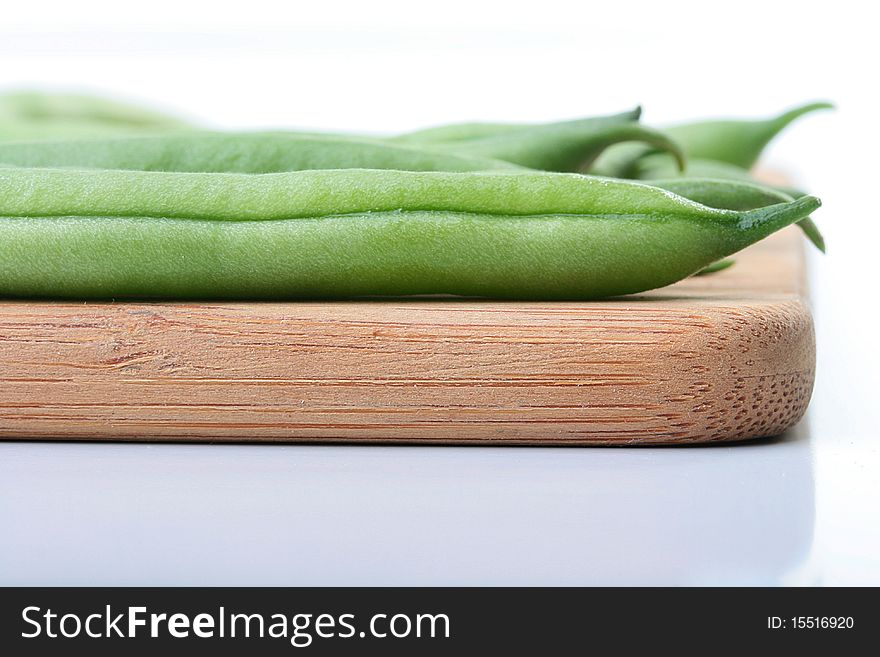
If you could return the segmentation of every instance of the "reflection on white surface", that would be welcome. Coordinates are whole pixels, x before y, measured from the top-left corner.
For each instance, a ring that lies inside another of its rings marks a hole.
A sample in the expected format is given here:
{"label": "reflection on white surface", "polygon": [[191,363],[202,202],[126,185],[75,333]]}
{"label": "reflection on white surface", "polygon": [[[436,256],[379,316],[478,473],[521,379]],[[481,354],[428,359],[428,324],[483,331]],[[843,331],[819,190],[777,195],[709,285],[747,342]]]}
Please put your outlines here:
{"label": "reflection on white surface", "polygon": [[0,443],[0,523],[5,535],[0,545],[0,584],[282,585],[381,584],[735,584],[814,583],[802,571],[811,547],[814,521],[814,494],[810,445],[803,425],[778,440],[728,447],[619,449],[290,446],[189,446],[185,445]]}

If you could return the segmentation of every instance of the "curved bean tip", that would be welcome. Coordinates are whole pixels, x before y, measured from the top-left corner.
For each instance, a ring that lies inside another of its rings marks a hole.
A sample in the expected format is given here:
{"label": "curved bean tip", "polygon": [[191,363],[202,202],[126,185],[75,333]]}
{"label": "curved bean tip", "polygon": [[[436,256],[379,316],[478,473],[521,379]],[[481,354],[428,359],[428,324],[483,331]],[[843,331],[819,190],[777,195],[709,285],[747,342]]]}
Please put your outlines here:
{"label": "curved bean tip", "polygon": [[818,197],[807,195],[798,200],[804,199],[809,199],[810,203],[813,207],[813,209],[817,209],[822,206],[822,201]]}
{"label": "curved bean tip", "polygon": [[807,216],[817,209],[821,207],[822,203],[818,197],[806,195],[789,202],[789,207],[795,212],[799,213],[803,212],[805,216]]}
{"label": "curved bean tip", "polygon": [[771,122],[775,132],[778,132],[800,117],[813,112],[823,110],[831,110],[836,109],[833,103],[826,101],[815,101],[795,107],[775,117]]}

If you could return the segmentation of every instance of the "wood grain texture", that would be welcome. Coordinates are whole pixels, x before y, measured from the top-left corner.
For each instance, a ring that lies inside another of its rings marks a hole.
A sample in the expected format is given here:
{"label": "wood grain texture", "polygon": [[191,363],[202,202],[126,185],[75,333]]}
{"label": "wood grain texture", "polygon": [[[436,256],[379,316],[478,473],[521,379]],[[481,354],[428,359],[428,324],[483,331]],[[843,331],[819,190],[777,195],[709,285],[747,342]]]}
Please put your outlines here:
{"label": "wood grain texture", "polygon": [[580,444],[663,444],[737,440],[778,434],[798,421],[807,407],[814,379],[815,349],[811,315],[805,301],[802,238],[796,229],[788,229],[740,254],[736,266],[715,275],[693,278],[651,293],[607,302],[503,302],[444,300],[276,303],[91,303],[0,301],[0,437],[98,440],[365,441],[431,443]]}

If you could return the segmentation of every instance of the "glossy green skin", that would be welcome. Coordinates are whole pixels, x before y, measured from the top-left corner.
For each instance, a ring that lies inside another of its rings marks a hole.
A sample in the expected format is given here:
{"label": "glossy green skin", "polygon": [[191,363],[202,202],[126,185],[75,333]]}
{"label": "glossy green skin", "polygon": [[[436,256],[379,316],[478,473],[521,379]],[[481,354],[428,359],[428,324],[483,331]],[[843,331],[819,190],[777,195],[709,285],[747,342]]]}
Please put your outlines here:
{"label": "glossy green skin", "polygon": [[605,124],[638,122],[641,115],[641,108],[637,107],[632,110],[617,114],[541,124],[523,124],[476,122],[449,124],[431,127],[391,137],[390,140],[403,143],[430,144],[458,142],[481,139],[554,126],[562,128],[576,128],[588,121],[588,125],[601,122]]}
{"label": "glossy green skin", "polygon": [[388,143],[378,140],[337,136],[272,133],[228,133],[189,132],[159,136],[7,143],[0,145],[0,164],[8,166],[33,167],[63,167],[138,170],[142,171],[272,173],[310,169],[364,168],[421,171],[468,171],[513,169],[520,168],[507,162]]}
{"label": "glossy green skin", "polygon": [[577,175],[524,172],[433,173],[352,169],[256,175],[26,169],[0,169],[0,296],[104,298],[239,298],[260,299],[347,298],[370,295],[447,294],[514,299],[592,299],[638,292],[673,283],[805,216],[820,205],[812,196],[747,212],[713,209],[647,185]]}
{"label": "glossy green skin", "polygon": [[0,94],[0,140],[27,140],[32,139],[82,137],[112,134],[122,134],[176,130],[188,127],[186,123],[176,118],[160,113],[98,97],[72,94],[54,94],[20,91]]}

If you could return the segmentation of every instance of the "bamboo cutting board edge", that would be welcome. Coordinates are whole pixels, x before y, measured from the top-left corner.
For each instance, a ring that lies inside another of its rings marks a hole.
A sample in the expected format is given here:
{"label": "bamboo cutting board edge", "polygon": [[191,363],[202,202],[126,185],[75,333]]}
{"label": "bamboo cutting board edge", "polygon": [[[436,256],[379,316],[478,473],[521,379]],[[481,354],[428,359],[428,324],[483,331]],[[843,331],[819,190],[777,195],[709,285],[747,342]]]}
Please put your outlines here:
{"label": "bamboo cutting board edge", "polygon": [[734,268],[635,297],[603,302],[559,303],[431,300],[283,303],[92,303],[0,301],[0,438],[100,440],[342,442],[580,445],[685,444],[740,440],[775,435],[796,423],[807,409],[815,372],[815,345],[812,320],[805,296],[803,247],[796,229],[788,229],[741,253]]}

